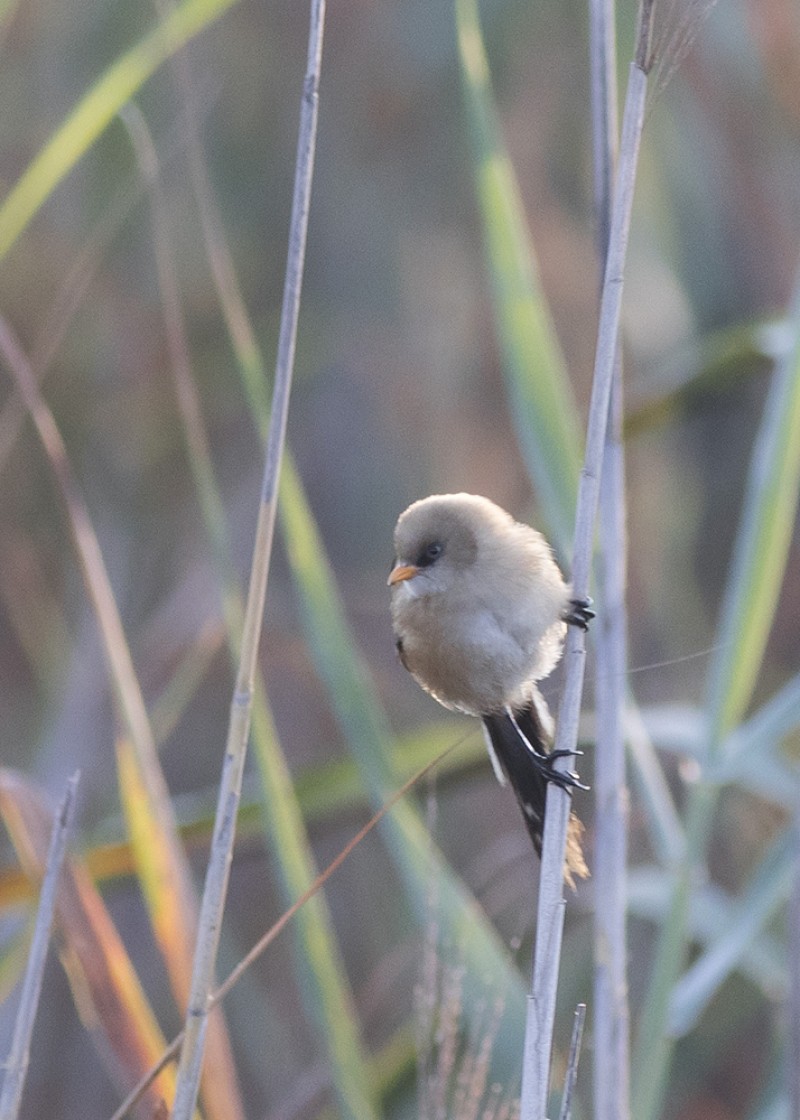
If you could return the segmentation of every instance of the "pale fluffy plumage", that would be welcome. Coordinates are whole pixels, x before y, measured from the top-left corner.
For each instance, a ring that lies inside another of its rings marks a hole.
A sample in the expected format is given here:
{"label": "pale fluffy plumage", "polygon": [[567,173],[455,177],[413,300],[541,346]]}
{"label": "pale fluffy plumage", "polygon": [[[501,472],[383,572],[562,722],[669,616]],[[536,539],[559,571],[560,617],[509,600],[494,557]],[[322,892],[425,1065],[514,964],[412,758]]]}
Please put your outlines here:
{"label": "pale fluffy plumage", "polygon": [[[560,655],[566,629],[562,617],[569,603],[569,590],[543,537],[531,527],[514,521],[509,514],[486,498],[467,494],[435,495],[412,504],[400,517],[395,530],[395,567],[418,567],[414,575],[392,585],[392,616],[405,664],[421,685],[443,704],[478,716],[528,703],[533,683],[550,674]],[[437,543],[443,548],[439,557],[427,566],[417,564],[427,548]]]}
{"label": "pale fluffy plumage", "polygon": [[[570,608],[570,591],[543,536],[484,497],[462,493],[430,496],[411,505],[399,518],[394,532],[395,562],[389,578],[392,619],[401,660],[423,688],[444,705],[482,718],[496,774],[511,783],[537,852],[541,853],[547,781],[560,779],[548,766],[552,731],[550,715],[535,683],[550,674],[561,654]],[[580,844],[582,826],[573,813],[570,823],[565,870],[567,880],[588,874]]]}

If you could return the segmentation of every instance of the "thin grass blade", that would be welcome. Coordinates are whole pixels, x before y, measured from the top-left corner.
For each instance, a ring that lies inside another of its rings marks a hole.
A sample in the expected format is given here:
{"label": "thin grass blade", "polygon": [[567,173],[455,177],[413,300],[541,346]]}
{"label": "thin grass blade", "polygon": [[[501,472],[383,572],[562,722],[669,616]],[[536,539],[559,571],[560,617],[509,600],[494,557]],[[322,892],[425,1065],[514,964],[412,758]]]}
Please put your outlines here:
{"label": "thin grass blade", "polygon": [[79,778],[78,773],[69,780],[66,791],[54,818],[52,834],[46,859],[37,914],[9,1055],[4,1065],[5,1072],[0,1100],[0,1120],[15,1120],[19,1110],[28,1067],[33,1028],[40,997],[44,970],[55,912],[60,877],[67,850],[67,840],[74,814],[76,790]]}
{"label": "thin grass blade", "polygon": [[[184,966],[182,936],[182,918],[179,902],[163,885],[170,879],[170,856],[161,839],[161,832],[152,812],[152,804],[142,783],[140,770],[131,743],[122,736],[116,743],[117,768],[120,796],[127,825],[137,877],[141,886],[158,946],[170,974],[177,974]],[[244,1115],[240,1099],[232,1050],[221,1012],[215,1012],[209,1027],[210,1046],[203,1082],[203,1103],[208,1117],[220,1120],[233,1120]]]}
{"label": "thin grass blade", "polygon": [[800,279],[799,275],[790,319],[795,343],[775,371],[751,459],[740,525],[737,535],[718,630],[717,651],[711,668],[708,698],[710,749],[715,754],[720,738],[731,730],[748,707],[761,665],[784,576],[800,490]]}
{"label": "thin grass blade", "polygon": [[9,192],[0,208],[0,261],[4,257],[58,185],[108,126],[120,109],[144,84],[164,61],[229,8],[236,0],[185,0],[143,39],[114,62],[76,105]]}
{"label": "thin grass blade", "polygon": [[793,865],[791,891],[787,915],[788,935],[788,1012],[789,1034],[786,1065],[788,1077],[788,1092],[792,1116],[800,1116],[800,814],[795,810],[791,832],[793,847]]}
{"label": "thin grass blade", "polygon": [[[156,1062],[166,1045],[114,923],[83,865],[73,858],[66,863],[57,905],[57,915],[62,937],[60,954],[79,1014],[116,1082],[124,1088],[130,1087]],[[41,791],[21,775],[8,770],[0,771],[0,813],[26,873],[37,881],[42,877],[53,816],[52,809]],[[174,1087],[174,1070],[165,1071],[147,1097],[148,1115],[153,1115],[161,1100],[170,1100]]]}
{"label": "thin grass blade", "polygon": [[[628,792],[626,784],[625,728],[628,655],[626,472],[623,436],[624,391],[621,348],[619,344],[615,361],[599,500],[599,553],[598,562],[600,614],[595,635],[597,649],[595,795],[596,800],[594,861],[595,911],[594,934],[594,1009],[595,1061],[592,1068],[595,1120],[625,1120],[630,1114],[630,1009],[628,1004],[626,878],[628,847]],[[595,245],[602,275],[607,257],[618,141],[617,79],[614,4],[609,0],[590,0],[589,7],[589,45],[594,193]]]}
{"label": "thin grass blade", "polygon": [[506,150],[493,99],[487,58],[482,40],[476,0],[456,0],[456,22],[459,59],[472,142],[475,180],[493,292],[493,302],[512,417],[522,454],[535,485],[549,536],[564,555],[570,538],[577,490],[581,443],[578,416],[564,362],[541,287],[536,261],[513,168]]}
{"label": "thin grass blade", "polygon": [[683,858],[685,850],[685,836],[679,815],[665,776],[641,713],[633,704],[629,703],[626,714],[626,733],[628,748],[633,764],[633,774],[647,817],[650,834],[660,861],[667,866],[677,866]]}

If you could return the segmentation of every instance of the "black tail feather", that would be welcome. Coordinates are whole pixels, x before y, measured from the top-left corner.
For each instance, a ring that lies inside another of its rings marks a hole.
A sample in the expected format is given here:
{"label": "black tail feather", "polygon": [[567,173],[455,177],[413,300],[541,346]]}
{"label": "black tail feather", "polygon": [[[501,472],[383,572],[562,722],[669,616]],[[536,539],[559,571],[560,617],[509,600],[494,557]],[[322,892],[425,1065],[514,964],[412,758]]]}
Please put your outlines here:
{"label": "black tail feather", "polygon": [[[541,858],[548,782],[554,780],[566,788],[580,784],[575,776],[566,776],[552,769],[553,758],[551,754],[552,736],[546,722],[548,712],[543,716],[538,704],[544,705],[544,701],[535,691],[529,705],[513,713],[513,720],[508,712],[483,716],[483,721],[496,758],[514,793],[521,810],[537,855]],[[571,813],[568,829],[564,876],[569,885],[574,886],[574,876],[585,878],[589,873],[583,855],[581,841],[583,826],[575,814]]]}
{"label": "black tail feather", "polygon": [[483,718],[494,752],[519,804],[537,855],[541,857],[547,787],[547,781],[540,768],[533,763],[531,751],[520,735],[517,729],[524,735],[533,750],[543,758],[547,758],[550,742],[533,702],[529,707],[514,713],[515,724],[506,713],[488,715]]}

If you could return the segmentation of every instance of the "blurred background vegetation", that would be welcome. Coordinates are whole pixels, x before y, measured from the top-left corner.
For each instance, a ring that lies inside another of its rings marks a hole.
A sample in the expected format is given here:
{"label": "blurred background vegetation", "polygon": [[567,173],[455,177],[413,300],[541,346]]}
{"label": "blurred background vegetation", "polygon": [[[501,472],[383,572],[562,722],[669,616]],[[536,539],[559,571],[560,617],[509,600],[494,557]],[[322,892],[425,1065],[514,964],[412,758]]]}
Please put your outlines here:
{"label": "blurred background vegetation", "polygon": [[[482,760],[478,728],[427,700],[395,661],[385,586],[394,520],[409,501],[433,491],[478,491],[547,529],[515,438],[495,331],[450,2],[336,0],[328,12],[317,159],[289,441],[357,642],[400,745],[396,767],[464,739],[435,788],[435,840],[527,971],[533,916],[533,859],[516,807]],[[665,770],[681,802],[681,753],[696,726],[748,465],[774,358],[788,345],[783,316],[797,268],[800,209],[800,23],[791,0],[719,4],[668,84],[657,82],[645,134],[627,277],[625,316],[629,496],[631,685],[641,705],[665,730]],[[219,584],[190,468],[174,389],[155,256],[151,202],[127,127],[116,117],[52,194],[0,263],[0,307],[28,353],[49,363],[42,385],[87,498],[148,706],[160,719],[162,764],[201,875],[230,702],[232,671],[225,651]],[[0,388],[0,758],[57,796],[76,767],[82,770],[78,847],[87,852],[124,838],[114,748],[117,726],[102,650],[49,466],[4,368]],[[593,355],[598,281],[593,243],[585,8],[572,0],[491,0],[480,7],[499,113],[580,414],[585,417]],[[306,5],[238,2],[188,46],[207,167],[242,290],[268,368],[275,354],[307,27]],[[261,476],[261,448],[210,273],[187,166],[186,113],[169,65],[159,68],[135,98],[153,136],[194,372],[240,579],[247,573]],[[0,5],[0,177],[5,194],[99,75],[156,24],[149,5],[7,1]],[[408,1034],[420,958],[421,930],[385,843],[373,832],[326,889],[366,1049],[396,1059],[383,1102],[396,1115],[414,1115],[413,1066],[392,1043]],[[279,550],[270,580],[262,661],[277,733],[299,789],[318,866],[326,865],[368,815],[360,787],[330,765],[349,757],[344,732],[307,641],[287,555]],[[300,999],[302,961],[284,935],[226,1002],[247,1116],[315,1117],[331,1098],[324,1049]],[[780,1014],[751,972],[733,975],[677,1054],[666,1109],[675,1118],[756,1116],[780,1040]],[[47,971],[23,1116],[105,1116],[119,1100],[80,1023],[57,962]],[[231,884],[220,970],[226,971],[284,908],[261,825],[254,774]],[[715,883],[736,894],[786,819],[771,801],[733,787],[723,796],[709,854]],[[180,1026],[137,884],[123,858],[101,890],[166,1033]],[[796,536],[755,699],[766,700],[798,670],[800,553]],[[591,883],[569,905],[564,1016],[590,987]],[[13,990],[25,917],[11,845],[3,846],[1,994]],[[640,996],[652,951],[653,924],[641,917],[631,923],[631,996]],[[633,864],[644,865],[654,856],[636,797],[631,812]],[[633,37],[633,4],[619,9],[622,60]],[[0,1008],[0,1055],[6,1052],[14,1000]],[[168,691],[189,669],[198,675],[184,702]],[[581,798],[591,852],[591,801]]]}

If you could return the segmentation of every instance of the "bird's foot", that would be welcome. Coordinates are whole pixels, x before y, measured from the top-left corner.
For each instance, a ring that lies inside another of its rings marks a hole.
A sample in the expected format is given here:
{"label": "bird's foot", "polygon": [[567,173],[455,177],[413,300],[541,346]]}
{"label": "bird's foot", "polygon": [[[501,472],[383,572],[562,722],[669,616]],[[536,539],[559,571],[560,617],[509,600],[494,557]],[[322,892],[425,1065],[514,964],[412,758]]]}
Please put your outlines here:
{"label": "bird's foot", "polygon": [[575,626],[583,630],[584,632],[588,630],[589,623],[596,617],[596,613],[592,608],[593,600],[588,596],[584,598],[575,598],[570,600],[568,609],[563,613],[562,618],[567,624]]}
{"label": "bird's foot", "polygon": [[578,774],[573,771],[563,771],[555,768],[556,760],[563,757],[582,755],[583,751],[555,750],[546,755],[534,754],[534,763],[543,778],[569,793],[573,789],[579,789],[583,791],[589,791],[590,787],[581,781]]}
{"label": "bird's foot", "polygon": [[569,793],[574,788],[589,791],[590,787],[582,782],[575,771],[563,771],[555,767],[556,760],[567,757],[579,757],[583,755],[583,751],[577,750],[558,749],[547,752],[539,748],[539,743],[534,739],[529,739],[524,733],[510,708],[506,708],[506,716],[527,748],[530,760],[540,775],[544,780],[555,784]]}

